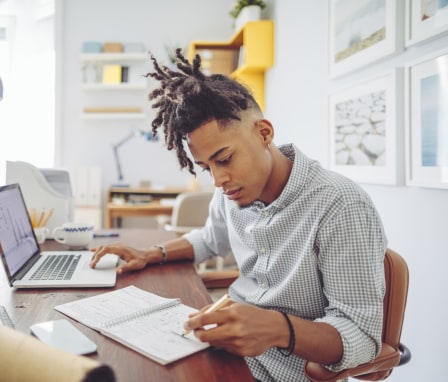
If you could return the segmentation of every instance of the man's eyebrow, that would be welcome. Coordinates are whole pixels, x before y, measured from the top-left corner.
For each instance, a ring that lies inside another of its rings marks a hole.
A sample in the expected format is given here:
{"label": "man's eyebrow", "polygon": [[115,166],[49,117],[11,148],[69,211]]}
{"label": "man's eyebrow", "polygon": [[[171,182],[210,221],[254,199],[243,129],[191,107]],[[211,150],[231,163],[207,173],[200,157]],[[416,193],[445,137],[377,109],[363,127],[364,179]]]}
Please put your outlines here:
{"label": "man's eyebrow", "polygon": [[[224,151],[228,149],[230,147],[226,146],[218,150],[214,153],[208,158],[208,161],[212,161],[213,160]],[[195,161],[195,163],[199,165],[203,163],[200,161]]]}

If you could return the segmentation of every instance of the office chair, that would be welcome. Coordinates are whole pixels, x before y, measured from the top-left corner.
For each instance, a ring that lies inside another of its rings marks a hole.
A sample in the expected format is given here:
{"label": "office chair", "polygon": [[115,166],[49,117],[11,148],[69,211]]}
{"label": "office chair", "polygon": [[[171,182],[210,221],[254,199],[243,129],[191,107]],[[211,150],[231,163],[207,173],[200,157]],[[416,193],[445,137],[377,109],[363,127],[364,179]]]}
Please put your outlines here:
{"label": "office chair", "polygon": [[[215,191],[211,190],[209,191],[194,191],[181,193],[176,198],[172,213],[170,222],[164,225],[165,230],[174,232],[180,236],[194,229],[200,228],[204,226],[209,213],[209,205]],[[215,269],[215,270],[220,271],[224,268],[224,257],[216,257],[218,258],[199,264],[198,270],[201,274],[205,272],[208,266]],[[213,275],[211,274],[206,277],[210,277]]]}
{"label": "office chair", "polygon": [[179,235],[182,235],[194,229],[203,227],[209,214],[209,205],[213,195],[213,191],[192,191],[190,192],[183,192],[176,197],[171,217],[171,222],[164,225],[164,229],[168,231],[172,231]]}
{"label": "office chair", "polygon": [[67,222],[73,221],[74,207],[74,198],[72,194],[72,188],[70,176],[68,170],[58,169],[40,169],[29,163],[21,161],[6,161],[6,184],[19,183],[22,191],[25,202],[28,208],[35,208],[38,210],[49,209],[53,209],[54,211],[47,225],[51,234],[47,237],[52,238],[52,233],[53,229]]}
{"label": "office chair", "polygon": [[116,382],[114,371],[109,366],[100,364],[98,361],[85,357],[71,354],[44,343],[30,335],[23,333],[9,327],[0,325],[0,367],[1,373],[0,380],[12,382]]}
{"label": "office chair", "polygon": [[371,362],[352,368],[336,372],[328,370],[316,362],[312,362],[308,361],[305,366],[305,375],[313,382],[335,382],[350,377],[363,380],[377,381],[386,379],[392,372],[393,368],[408,363],[411,357],[411,352],[404,344],[400,343],[400,339],[406,304],[409,279],[408,266],[402,257],[391,249],[387,249],[384,260],[386,287],[383,305],[383,310],[382,349],[376,359]]}

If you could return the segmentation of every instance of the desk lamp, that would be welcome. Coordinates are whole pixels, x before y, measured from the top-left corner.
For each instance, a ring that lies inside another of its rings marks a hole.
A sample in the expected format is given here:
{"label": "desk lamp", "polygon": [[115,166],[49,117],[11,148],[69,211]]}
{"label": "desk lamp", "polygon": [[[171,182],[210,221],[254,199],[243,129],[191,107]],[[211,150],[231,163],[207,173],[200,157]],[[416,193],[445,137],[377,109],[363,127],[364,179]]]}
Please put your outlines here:
{"label": "desk lamp", "polygon": [[123,184],[123,176],[121,164],[119,156],[119,148],[126,143],[135,137],[143,138],[144,140],[154,142],[159,140],[158,136],[154,136],[151,131],[137,130],[133,130],[119,141],[112,146],[113,150],[116,167],[118,175],[118,183],[111,186],[114,187],[122,187],[124,188],[129,187],[129,184]]}

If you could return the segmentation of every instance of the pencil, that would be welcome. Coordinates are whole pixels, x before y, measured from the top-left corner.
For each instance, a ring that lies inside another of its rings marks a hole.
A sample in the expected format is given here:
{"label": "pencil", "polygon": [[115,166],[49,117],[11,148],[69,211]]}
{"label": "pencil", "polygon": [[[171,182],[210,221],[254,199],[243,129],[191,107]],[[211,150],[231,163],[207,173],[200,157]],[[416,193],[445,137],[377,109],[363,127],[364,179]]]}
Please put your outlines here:
{"label": "pencil", "polygon": [[[206,310],[204,313],[211,313],[217,311],[222,308],[226,305],[231,301],[230,297],[228,293],[226,293]],[[191,330],[184,330],[184,331],[182,335],[183,337],[191,332]]]}
{"label": "pencil", "polygon": [[45,227],[48,221],[52,215],[54,211],[54,208],[51,209],[46,211],[45,210],[45,214],[40,223],[40,226]]}

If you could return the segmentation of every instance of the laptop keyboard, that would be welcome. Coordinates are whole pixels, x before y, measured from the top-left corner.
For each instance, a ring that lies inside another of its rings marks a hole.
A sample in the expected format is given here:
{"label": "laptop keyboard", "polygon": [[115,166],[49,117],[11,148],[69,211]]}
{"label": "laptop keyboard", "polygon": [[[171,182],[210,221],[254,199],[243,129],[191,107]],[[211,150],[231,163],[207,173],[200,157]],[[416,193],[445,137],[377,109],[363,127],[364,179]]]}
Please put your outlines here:
{"label": "laptop keyboard", "polygon": [[81,257],[81,255],[69,254],[64,255],[49,255],[45,260],[33,274],[30,278],[30,280],[70,280],[72,276]]}
{"label": "laptop keyboard", "polygon": [[0,322],[2,325],[14,328],[14,325],[9,315],[4,306],[0,306]]}

